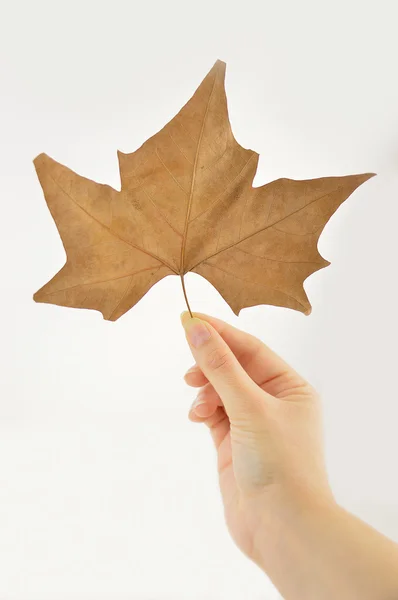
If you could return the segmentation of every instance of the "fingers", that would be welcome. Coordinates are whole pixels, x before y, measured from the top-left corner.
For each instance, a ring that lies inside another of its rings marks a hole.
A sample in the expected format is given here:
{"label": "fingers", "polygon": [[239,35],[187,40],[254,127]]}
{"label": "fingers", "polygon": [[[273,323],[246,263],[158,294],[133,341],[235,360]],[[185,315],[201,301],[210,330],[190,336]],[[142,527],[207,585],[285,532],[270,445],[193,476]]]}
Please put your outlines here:
{"label": "fingers", "polygon": [[222,404],[218,395],[211,384],[207,383],[199,392],[190,409],[189,416],[190,419],[196,422],[201,422],[214,414],[218,407]]}
{"label": "fingers", "polygon": [[195,317],[191,318],[189,313],[183,313],[181,320],[185,330],[186,336],[197,365],[222,400],[230,420],[249,420],[251,415],[259,409],[263,393],[243,368],[225,341],[211,324]]}
{"label": "fingers", "polygon": [[279,356],[257,338],[232,326],[221,320],[201,313],[194,313],[194,316],[209,323],[220,335],[235,355],[250,377],[260,386],[264,387],[269,394],[273,395],[277,395],[281,384],[283,385],[283,380],[289,379],[292,384],[294,379],[297,383],[304,382],[303,378]]}
{"label": "fingers", "polygon": [[213,415],[204,421],[206,425],[210,430],[211,435],[217,451],[222,441],[223,441],[230,430],[230,423],[224,409],[220,407],[218,407]]}
{"label": "fingers", "polygon": [[223,407],[217,406],[214,412],[210,415],[205,417],[201,417],[191,410],[189,414],[189,417],[192,422],[199,423],[204,423],[209,429],[216,448],[217,450],[225,437],[230,430],[230,424],[229,419]]}
{"label": "fingers", "polygon": [[203,387],[208,381],[198,366],[194,365],[185,373],[184,378],[187,384],[193,387]]}

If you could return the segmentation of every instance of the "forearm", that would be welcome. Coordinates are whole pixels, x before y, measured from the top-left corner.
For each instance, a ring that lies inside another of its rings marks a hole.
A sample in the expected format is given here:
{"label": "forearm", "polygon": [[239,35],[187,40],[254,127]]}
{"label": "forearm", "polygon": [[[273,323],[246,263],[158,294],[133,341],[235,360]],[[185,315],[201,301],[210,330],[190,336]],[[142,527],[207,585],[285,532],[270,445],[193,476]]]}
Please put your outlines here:
{"label": "forearm", "polygon": [[269,576],[286,600],[355,600],[398,600],[398,545],[393,542],[354,516],[335,504],[316,505],[312,504],[304,505],[294,515],[291,511],[283,513],[279,512],[273,522],[265,523],[264,535],[259,535],[257,539],[258,551],[258,563]]}

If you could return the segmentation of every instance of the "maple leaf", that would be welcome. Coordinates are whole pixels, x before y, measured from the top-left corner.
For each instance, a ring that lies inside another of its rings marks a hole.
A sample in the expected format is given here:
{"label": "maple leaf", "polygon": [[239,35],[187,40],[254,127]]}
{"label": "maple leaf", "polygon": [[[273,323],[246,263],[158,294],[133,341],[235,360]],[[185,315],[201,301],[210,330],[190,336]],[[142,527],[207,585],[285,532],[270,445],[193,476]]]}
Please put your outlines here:
{"label": "maple leaf", "polygon": [[301,181],[280,179],[256,188],[252,186],[260,155],[240,146],[234,138],[229,121],[225,91],[225,63],[218,60],[189,101],[167,125],[132,154],[118,153],[121,181],[121,192],[83,177],[41,153],[34,163],[46,200],[63,242],[67,259],[62,269],[33,296],[36,301],[101,311],[105,319],[114,321],[135,305],[156,282],[171,274],[180,276],[186,301],[184,275],[191,271],[204,277],[216,288],[237,315],[242,308],[260,304],[283,306],[309,314],[311,307],[303,287],[304,280],[311,274],[329,264],[317,250],[318,239],[327,221],[346,198],[373,174],[332,177]]}

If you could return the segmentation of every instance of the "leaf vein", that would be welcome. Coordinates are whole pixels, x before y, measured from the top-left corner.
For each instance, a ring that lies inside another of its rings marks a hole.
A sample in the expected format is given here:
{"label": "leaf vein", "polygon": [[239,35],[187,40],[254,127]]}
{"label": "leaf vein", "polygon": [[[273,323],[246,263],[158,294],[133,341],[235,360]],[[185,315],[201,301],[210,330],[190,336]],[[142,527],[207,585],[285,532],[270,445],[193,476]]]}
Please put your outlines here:
{"label": "leaf vein", "polygon": [[190,222],[191,223],[216,206],[223,198],[223,196],[242,174],[252,159],[257,153],[253,153],[239,172],[234,179],[230,181],[228,185],[224,188],[213,202],[213,203],[193,218]]}
{"label": "leaf vein", "polygon": [[167,166],[163,160],[160,156],[158,152],[158,148],[156,148],[155,151],[156,155],[166,170],[180,189],[184,192],[184,194],[188,195],[188,191],[184,189],[180,183],[176,178],[169,168]]}
{"label": "leaf vein", "polygon": [[136,249],[160,262],[165,266],[175,273],[177,272],[172,266],[163,260],[159,257],[140,247],[123,238],[119,235],[113,230],[100,221],[81,206],[51,175],[49,175],[52,180],[70,200],[88,216],[98,224],[106,230],[113,236],[131,247]]}
{"label": "leaf vein", "polygon": [[247,283],[257,285],[261,287],[267,288],[275,291],[298,303],[298,304],[304,308],[306,308],[302,303],[292,296],[278,289],[273,287],[271,288],[265,284],[258,282],[254,282],[243,278],[231,272],[211,263],[204,261],[202,264],[212,267],[222,272],[247,284]]}
{"label": "leaf vein", "polygon": [[214,78],[212,89],[207,102],[206,109],[204,115],[199,138],[197,143],[197,147],[195,157],[192,173],[192,177],[190,193],[188,203],[185,220],[183,237],[181,246],[180,269],[180,273],[182,274],[184,270],[185,249],[188,229],[191,209],[193,197],[197,167],[198,159],[205,126],[206,121],[210,105],[213,95],[217,78],[217,73]]}
{"label": "leaf vein", "polygon": [[[344,188],[341,185],[340,187],[321,196],[313,200],[304,206],[294,211],[282,218],[270,224],[265,226],[242,239],[229,245],[222,249],[217,251],[211,255],[200,261],[190,268],[191,271],[197,267],[198,265],[231,248],[255,236],[272,227],[276,224],[278,224],[289,218],[295,214],[307,208],[311,205],[329,195],[336,192]],[[320,228],[321,230],[324,226]]]}
{"label": "leaf vein", "polygon": [[178,149],[182,155],[187,161],[189,164],[193,165],[192,161],[190,161],[183,151],[179,145],[172,136],[168,130],[167,129],[167,134]]}
{"label": "leaf vein", "polygon": [[177,230],[169,221],[162,211],[155,202],[154,200],[149,194],[145,188],[142,188],[145,194],[151,202],[154,207],[155,208],[162,219],[179,237],[182,237],[182,233]]}
{"label": "leaf vein", "polygon": [[318,261],[296,261],[280,260],[259,255],[246,251],[236,246],[236,250],[253,257],[261,258],[268,261],[280,263],[291,264],[313,264],[317,265],[324,264]]}
{"label": "leaf vein", "polygon": [[155,269],[157,270],[162,267],[158,267],[154,264],[153,266],[144,268],[132,273],[123,274],[123,275],[98,281],[93,281],[85,283],[78,284],[73,286],[69,286],[52,292],[48,292],[43,295],[47,296],[52,296],[62,292],[84,287],[98,285],[103,283],[107,283],[121,279],[131,276],[134,276],[142,272]]}

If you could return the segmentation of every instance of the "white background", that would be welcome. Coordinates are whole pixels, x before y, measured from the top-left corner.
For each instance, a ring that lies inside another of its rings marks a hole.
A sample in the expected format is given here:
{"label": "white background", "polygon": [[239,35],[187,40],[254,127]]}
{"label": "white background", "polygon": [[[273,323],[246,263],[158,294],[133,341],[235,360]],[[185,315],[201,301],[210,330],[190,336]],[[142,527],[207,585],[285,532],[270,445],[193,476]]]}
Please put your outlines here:
{"label": "white background", "polygon": [[32,296],[64,263],[64,252],[33,169],[32,159],[43,151],[84,176],[119,187],[116,149],[131,153],[179,111],[218,57],[227,62],[226,86],[233,132],[240,143],[261,153],[256,185],[284,176],[299,179],[373,171],[379,175],[360,187],[332,218],[320,240],[320,252],[333,264],[314,275],[304,284],[314,309],[310,317],[285,309],[261,306],[244,310],[237,319],[215,290],[199,276],[189,275],[186,283],[193,310],[207,311],[259,336],[319,388],[323,396],[328,467],[338,501],[398,541],[397,331],[398,110],[396,2],[244,1],[91,2],[24,1],[1,2],[0,35],[1,362],[0,397],[0,600],[162,600],[275,599],[279,597],[265,576],[235,548],[226,531],[217,485],[214,450],[207,430],[188,421],[187,414],[193,395],[181,378],[192,361],[178,320],[184,305],[179,279],[170,277],[155,285],[136,307],[116,323],[105,322],[97,312],[34,304]]}

